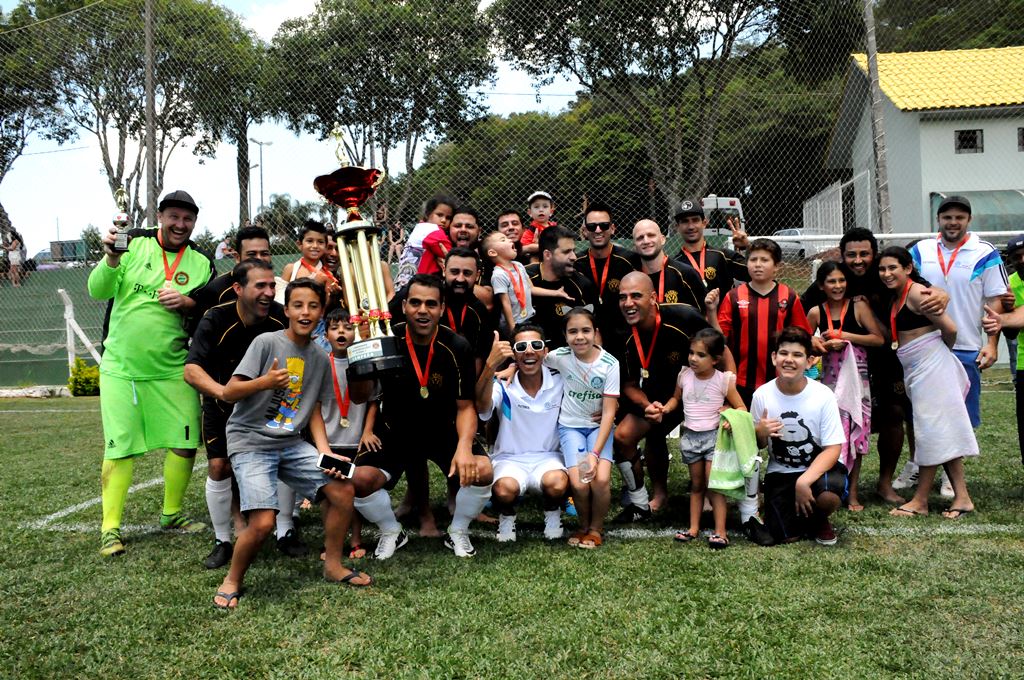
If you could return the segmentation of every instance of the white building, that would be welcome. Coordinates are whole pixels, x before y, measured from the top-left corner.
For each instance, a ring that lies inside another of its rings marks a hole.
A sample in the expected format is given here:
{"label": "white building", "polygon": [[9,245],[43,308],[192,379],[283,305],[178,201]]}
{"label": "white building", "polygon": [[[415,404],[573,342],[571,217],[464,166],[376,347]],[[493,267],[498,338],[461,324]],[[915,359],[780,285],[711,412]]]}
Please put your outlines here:
{"label": "white building", "polygon": [[[955,193],[967,196],[972,201],[975,230],[1024,231],[1024,47],[878,54],[879,81],[882,94],[893,232],[934,232],[936,208],[944,196]],[[828,188],[804,202],[804,228],[806,233],[840,233],[856,225],[878,231],[869,86],[866,55],[856,54],[851,57],[850,71],[826,160],[827,168],[851,170],[851,180]]]}

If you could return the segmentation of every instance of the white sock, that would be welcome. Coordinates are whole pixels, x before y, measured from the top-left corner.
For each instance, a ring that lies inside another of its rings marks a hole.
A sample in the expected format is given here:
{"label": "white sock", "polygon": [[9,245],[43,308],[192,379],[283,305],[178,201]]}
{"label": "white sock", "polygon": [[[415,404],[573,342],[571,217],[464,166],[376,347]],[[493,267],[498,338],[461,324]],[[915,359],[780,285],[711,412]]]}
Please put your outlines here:
{"label": "white sock", "polygon": [[276,518],[276,534],[278,539],[284,538],[288,531],[295,528],[293,511],[296,499],[294,490],[282,481],[278,481],[277,495],[279,504],[278,507],[279,511]]}
{"label": "white sock", "polygon": [[649,495],[644,486],[640,486],[637,490],[628,490],[627,495],[631,504],[642,509],[649,509]]}
{"label": "white sock", "polygon": [[634,475],[632,463],[628,461],[616,462],[616,464],[623,481],[628,491],[633,491],[638,487]]}
{"label": "white sock", "polygon": [[560,508],[555,510],[544,510],[545,527],[557,527],[561,526],[561,512]]}
{"label": "white sock", "polygon": [[384,533],[394,533],[401,530],[401,526],[394,513],[388,492],[384,489],[380,489],[363,498],[354,498],[354,507],[367,521],[376,525]]}
{"label": "white sock", "polygon": [[478,517],[491,496],[491,486],[486,486],[472,486],[460,487],[456,495],[455,510],[448,530],[458,532],[468,532],[470,522]]}
{"label": "white sock", "polygon": [[231,508],[232,498],[231,477],[218,481],[207,477],[205,491],[208,508],[216,539],[225,542],[231,542],[231,527],[232,523]]}
{"label": "white sock", "polygon": [[758,510],[758,500],[756,496],[752,497],[745,497],[739,500],[737,504],[740,512],[741,523],[744,523],[752,517],[757,516]]}

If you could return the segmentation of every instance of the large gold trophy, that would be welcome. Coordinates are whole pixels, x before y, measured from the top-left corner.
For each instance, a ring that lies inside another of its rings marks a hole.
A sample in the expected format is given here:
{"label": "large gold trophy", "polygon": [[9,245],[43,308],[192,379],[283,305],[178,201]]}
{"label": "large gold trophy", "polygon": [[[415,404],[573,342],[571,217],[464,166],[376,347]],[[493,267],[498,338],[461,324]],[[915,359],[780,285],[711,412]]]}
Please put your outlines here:
{"label": "large gold trophy", "polygon": [[[348,374],[351,379],[365,379],[400,369],[405,363],[399,344],[391,331],[386,292],[382,273],[379,238],[382,228],[363,218],[359,207],[372,196],[384,178],[383,172],[377,169],[354,166],[341,157],[341,141],[339,140],[337,156],[343,167],[329,174],[316,177],[313,188],[329,202],[345,211],[346,218],[337,225],[338,257],[345,302],[355,329],[355,340],[347,352],[349,361]],[[360,327],[369,329],[365,338]]]}

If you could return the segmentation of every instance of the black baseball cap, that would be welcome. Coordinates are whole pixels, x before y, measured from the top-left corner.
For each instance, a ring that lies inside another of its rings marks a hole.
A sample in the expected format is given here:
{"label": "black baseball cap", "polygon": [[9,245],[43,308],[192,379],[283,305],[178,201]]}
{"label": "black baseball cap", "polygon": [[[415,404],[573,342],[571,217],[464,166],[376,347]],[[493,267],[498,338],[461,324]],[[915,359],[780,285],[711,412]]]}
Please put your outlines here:
{"label": "black baseball cap", "polygon": [[705,215],[703,208],[702,201],[698,199],[694,200],[690,199],[686,199],[681,202],[678,207],[675,214],[676,219],[693,215],[698,215],[703,218]]}
{"label": "black baseball cap", "polygon": [[176,190],[165,195],[158,205],[158,211],[162,211],[166,208],[171,207],[178,207],[184,209],[189,210],[198,215],[199,209],[191,195],[183,190]]}
{"label": "black baseball cap", "polygon": [[1005,251],[1008,255],[1013,253],[1015,251],[1024,248],[1024,234],[1021,234],[1014,237],[1009,240],[1006,247]]}
{"label": "black baseball cap", "polygon": [[971,205],[969,201],[966,197],[958,195],[951,195],[944,198],[939,205],[937,210],[937,214],[941,214],[951,207],[958,207],[963,209],[970,215],[972,211]]}

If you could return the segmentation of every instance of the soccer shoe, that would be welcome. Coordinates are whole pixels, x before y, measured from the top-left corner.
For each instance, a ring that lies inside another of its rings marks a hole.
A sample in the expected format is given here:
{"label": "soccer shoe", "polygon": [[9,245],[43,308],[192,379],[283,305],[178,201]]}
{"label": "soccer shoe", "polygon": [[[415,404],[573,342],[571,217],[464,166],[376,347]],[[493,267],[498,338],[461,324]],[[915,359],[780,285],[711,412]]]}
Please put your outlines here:
{"label": "soccer shoe", "polygon": [[388,559],[393,556],[396,551],[408,543],[408,536],[402,529],[397,532],[383,532],[380,536],[374,554],[374,558],[380,561]]}
{"label": "soccer shoe", "polygon": [[824,546],[832,546],[836,544],[838,539],[830,522],[828,519],[822,519],[821,523],[815,536],[815,539],[818,544]]}
{"label": "soccer shoe", "polygon": [[548,540],[557,540],[562,538],[564,533],[559,514],[552,513],[551,516],[545,516],[544,538]]}
{"label": "soccer shoe", "polygon": [[205,524],[191,519],[180,512],[170,515],[162,514],[160,518],[160,529],[166,531],[178,531],[184,533],[196,533],[202,531],[206,528]]}
{"label": "soccer shoe", "polygon": [[227,564],[231,559],[233,552],[233,546],[230,542],[226,541],[215,540],[215,545],[213,549],[205,559],[203,565],[208,569],[217,569]]}
{"label": "soccer shoe", "polygon": [[101,556],[108,557],[122,555],[126,552],[122,541],[119,528],[114,528],[103,532],[101,538],[101,547],[100,552]]}
{"label": "soccer shoe", "polygon": [[956,496],[951,482],[944,469],[940,477],[940,495],[944,498],[952,499]]}
{"label": "soccer shoe", "polygon": [[759,546],[770,546],[774,544],[774,540],[767,528],[762,522],[755,517],[750,517],[742,526],[742,530],[749,540]]}
{"label": "soccer shoe", "polygon": [[473,557],[476,553],[467,532],[453,531],[449,529],[445,542],[445,546],[454,551],[455,555],[459,557]]}
{"label": "soccer shoe", "polygon": [[626,506],[620,514],[615,518],[614,523],[620,524],[645,522],[651,518],[651,512],[649,508],[642,508],[632,504]]}
{"label": "soccer shoe", "polygon": [[501,543],[514,542],[517,540],[515,524],[516,520],[516,515],[499,515],[498,530],[497,529],[496,540]]}
{"label": "soccer shoe", "polygon": [[892,488],[896,490],[908,489],[917,485],[919,473],[919,467],[912,461],[908,461],[892,485]]}
{"label": "soccer shoe", "polygon": [[305,555],[307,551],[307,546],[301,539],[294,528],[288,530],[284,536],[278,539],[276,544],[279,552],[289,557],[301,557]]}

